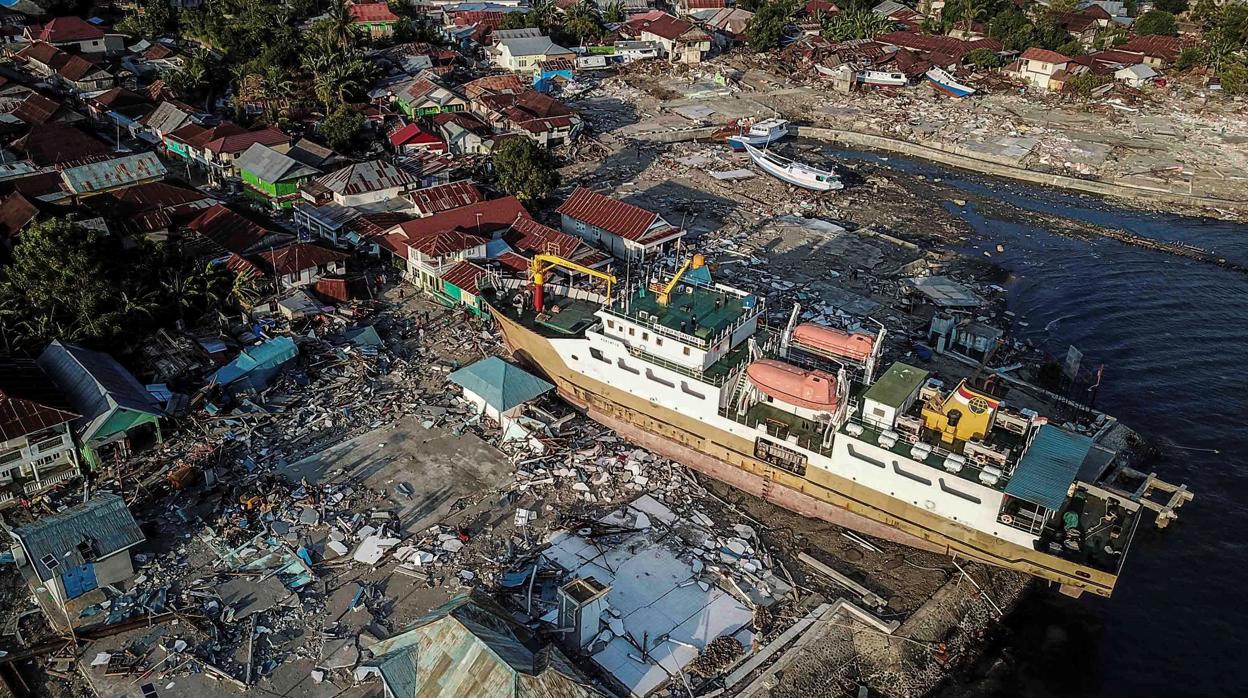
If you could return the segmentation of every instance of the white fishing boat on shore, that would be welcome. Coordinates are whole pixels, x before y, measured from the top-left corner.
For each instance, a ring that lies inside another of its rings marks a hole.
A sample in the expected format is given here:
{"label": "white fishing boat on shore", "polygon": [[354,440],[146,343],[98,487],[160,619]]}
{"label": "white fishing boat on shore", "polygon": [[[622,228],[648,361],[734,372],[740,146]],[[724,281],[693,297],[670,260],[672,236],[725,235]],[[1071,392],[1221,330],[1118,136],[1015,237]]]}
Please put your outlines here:
{"label": "white fishing boat on shore", "polygon": [[972,95],[976,92],[975,88],[968,86],[957,81],[951,74],[944,70],[939,68],[932,68],[926,72],[925,76],[933,85],[937,89],[951,96],[958,98],[963,98]]}
{"label": "white fishing boat on shore", "polygon": [[735,151],[742,151],[746,145],[759,146],[766,146],[785,137],[789,134],[789,121],[779,118],[771,118],[754,123],[740,133],[729,136],[726,140]]}
{"label": "white fishing boat on shore", "polygon": [[745,144],[744,148],[756,165],[773,176],[796,186],[815,191],[833,191],[843,189],[844,185],[833,169],[822,169],[794,161],[767,150],[761,150],[749,144]]}
{"label": "white fishing boat on shore", "polygon": [[909,83],[904,73],[870,70],[863,70],[858,75],[858,80],[864,84],[883,86],[904,86]]}

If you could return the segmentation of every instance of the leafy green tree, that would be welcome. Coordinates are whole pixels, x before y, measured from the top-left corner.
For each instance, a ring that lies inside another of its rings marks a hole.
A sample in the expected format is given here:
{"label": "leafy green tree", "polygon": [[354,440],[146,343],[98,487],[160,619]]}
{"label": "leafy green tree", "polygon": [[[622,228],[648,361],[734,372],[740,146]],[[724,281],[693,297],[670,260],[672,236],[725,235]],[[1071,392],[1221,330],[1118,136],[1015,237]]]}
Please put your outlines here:
{"label": "leafy green tree", "polygon": [[505,15],[499,27],[505,30],[529,28],[537,28],[537,17],[531,12],[510,12]]}
{"label": "leafy green tree", "polygon": [[871,38],[892,30],[895,23],[889,18],[880,16],[868,8],[860,8],[841,12],[828,18],[821,32],[824,37],[837,41],[845,41],[855,39]]}
{"label": "leafy green tree", "polygon": [[566,11],[562,26],[563,31],[575,38],[578,43],[584,44],[587,39],[598,36],[602,30],[602,20],[597,5],[591,0],[583,0]]}
{"label": "leafy green tree", "polygon": [[498,188],[525,201],[544,198],[559,185],[560,177],[555,161],[547,150],[527,137],[514,137],[506,140],[493,151],[493,165]]}
{"label": "leafy green tree", "polygon": [[1085,97],[1090,96],[1091,92],[1098,87],[1109,83],[1113,81],[1113,77],[1106,75],[1098,75],[1090,73],[1083,73],[1071,77],[1067,80],[1062,93]]}
{"label": "leafy green tree", "polygon": [[1001,65],[1001,60],[999,56],[990,49],[984,48],[979,48],[968,53],[963,57],[963,62],[968,65],[980,68],[994,68]]}
{"label": "leafy green tree", "polygon": [[1212,27],[1217,18],[1219,10],[1218,4],[1213,0],[1197,0],[1191,9],[1190,17],[1194,20],[1202,23],[1206,29]]}
{"label": "leafy green tree", "polygon": [[1201,46],[1190,46],[1182,49],[1175,63],[1175,67],[1180,70],[1186,70],[1196,67],[1205,63],[1206,57],[1205,52]]}
{"label": "leafy green tree", "polygon": [[1189,9],[1189,5],[1188,0],[1157,0],[1154,4],[1154,9],[1167,12],[1176,15],[1181,14]]}
{"label": "leafy green tree", "polygon": [[1136,33],[1142,35],[1177,36],[1178,31],[1177,23],[1173,14],[1159,10],[1150,10],[1138,18],[1134,25]]}
{"label": "leafy green tree", "polygon": [[321,121],[316,129],[332,149],[342,152],[348,152],[353,149],[355,143],[363,131],[365,124],[365,117],[357,111],[345,106],[340,106],[333,113]]}
{"label": "leafy green tree", "polygon": [[1223,91],[1232,95],[1241,95],[1248,94],[1248,66],[1240,62],[1234,62],[1219,71],[1218,76]]}
{"label": "leafy green tree", "polygon": [[0,269],[0,320],[8,350],[32,353],[40,350],[53,339],[125,346],[142,338],[146,331],[178,319],[196,320],[210,307],[218,306],[227,283],[221,273],[182,257],[170,245],[144,242],[127,250],[115,236],[56,217],[36,224],[23,231],[14,249],[11,263]]}
{"label": "leafy green tree", "polygon": [[176,24],[176,17],[170,3],[166,0],[146,0],[126,14],[116,28],[124,33],[154,38],[164,35],[174,29]]}
{"label": "leafy green tree", "polygon": [[766,51],[779,46],[784,33],[796,11],[796,4],[791,0],[772,0],[758,8],[747,25],[746,34],[749,46],[756,52]]}
{"label": "leafy green tree", "polygon": [[607,4],[602,13],[603,21],[609,24],[618,24],[624,22],[627,16],[626,9],[622,0],[613,0]]}

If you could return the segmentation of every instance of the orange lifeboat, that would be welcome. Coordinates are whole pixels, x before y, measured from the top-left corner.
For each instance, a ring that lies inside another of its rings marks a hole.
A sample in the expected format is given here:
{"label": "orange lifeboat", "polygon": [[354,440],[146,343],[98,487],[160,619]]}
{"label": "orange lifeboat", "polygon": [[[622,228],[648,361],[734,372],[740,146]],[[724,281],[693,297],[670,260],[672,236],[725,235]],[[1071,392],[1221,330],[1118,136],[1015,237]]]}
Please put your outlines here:
{"label": "orange lifeboat", "polygon": [[836,378],[830,374],[817,370],[806,370],[775,360],[765,359],[751,363],[747,369],[747,374],[752,383],[763,393],[777,400],[793,405],[817,411],[834,411],[837,405]]}
{"label": "orange lifeboat", "polygon": [[875,338],[871,335],[863,333],[850,333],[843,330],[810,323],[804,323],[794,328],[792,335],[792,342],[821,353],[845,358],[860,362],[865,361],[873,351]]}

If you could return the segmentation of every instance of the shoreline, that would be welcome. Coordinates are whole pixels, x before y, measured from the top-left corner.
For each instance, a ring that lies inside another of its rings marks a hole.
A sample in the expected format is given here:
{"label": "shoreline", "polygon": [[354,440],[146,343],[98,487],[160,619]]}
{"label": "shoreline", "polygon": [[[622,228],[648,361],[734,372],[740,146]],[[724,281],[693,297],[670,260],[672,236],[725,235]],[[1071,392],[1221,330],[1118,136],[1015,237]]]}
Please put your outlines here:
{"label": "shoreline", "polygon": [[[1115,199],[1121,203],[1145,210],[1158,211],[1158,204],[1172,204],[1189,210],[1176,212],[1186,216],[1238,220],[1248,214],[1248,200],[1235,200],[1181,192],[1173,189],[1147,187],[1133,184],[1081,178],[1033,170],[952,151],[955,146],[939,142],[922,143],[857,131],[793,124],[790,135],[828,143],[911,157],[935,164],[959,169],[982,175],[995,176],[1015,181],[1051,187],[1065,191]],[[720,125],[635,134],[638,139],[655,143],[670,144],[706,139],[721,129]]]}

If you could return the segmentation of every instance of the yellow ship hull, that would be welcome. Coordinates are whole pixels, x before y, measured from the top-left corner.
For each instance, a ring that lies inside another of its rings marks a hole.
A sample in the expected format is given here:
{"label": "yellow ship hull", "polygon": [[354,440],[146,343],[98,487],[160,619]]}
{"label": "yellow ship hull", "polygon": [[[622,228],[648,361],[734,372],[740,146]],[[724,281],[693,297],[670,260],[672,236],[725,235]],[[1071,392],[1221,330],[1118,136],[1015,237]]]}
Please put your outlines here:
{"label": "yellow ship hull", "polygon": [[1076,597],[1084,591],[1107,597],[1112,593],[1117,575],[1028,548],[961,525],[820,468],[809,468],[804,477],[775,468],[754,456],[754,443],[661,405],[654,404],[570,369],[548,339],[491,308],[506,344],[518,360],[543,373],[556,387],[559,395],[598,421],[631,441],[715,479],[800,514],[834,523],[872,536],[931,551],[966,558],[1032,575],[1061,585],[1062,592]]}

